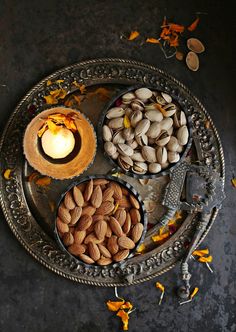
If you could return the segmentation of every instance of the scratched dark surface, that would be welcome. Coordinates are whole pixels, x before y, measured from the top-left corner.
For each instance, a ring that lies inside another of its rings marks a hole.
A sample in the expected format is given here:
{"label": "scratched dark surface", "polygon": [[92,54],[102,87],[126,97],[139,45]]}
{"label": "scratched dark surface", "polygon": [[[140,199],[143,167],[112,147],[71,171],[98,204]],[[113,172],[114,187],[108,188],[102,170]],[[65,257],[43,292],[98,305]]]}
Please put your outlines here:
{"label": "scratched dark surface", "polygon": [[[236,215],[235,211],[236,189],[232,187],[230,181],[236,165],[235,148],[236,142],[235,119],[235,63],[233,59],[235,48],[235,24],[234,11],[223,1],[153,1],[91,1],[52,1],[36,0],[26,1],[0,0],[0,124],[1,132],[15,106],[22,96],[38,81],[55,70],[82,60],[105,57],[117,57],[138,60],[158,67],[168,72],[184,83],[203,103],[214,121],[223,142],[226,162],[226,183],[225,188],[227,197],[212,229],[202,246],[207,246],[214,257],[212,274],[202,265],[191,263],[191,269],[193,273],[192,284],[199,287],[200,291],[192,303],[180,307],[174,292],[177,284],[178,266],[157,279],[166,286],[166,293],[162,306],[157,305],[159,294],[154,285],[155,280],[120,290],[120,294],[134,303],[137,309],[130,317],[130,331],[153,332],[164,331],[190,332],[236,331]],[[5,332],[49,332],[60,331],[111,332],[119,331],[121,324],[114,314],[106,310],[105,301],[113,297],[113,288],[98,288],[77,284],[62,278],[51,272],[35,261],[16,240],[1,213],[0,234],[0,331]],[[207,12],[207,15],[202,15],[199,27],[193,35],[199,37],[206,46],[206,52],[200,56],[200,70],[195,73],[188,70],[183,62],[178,62],[175,58],[166,60],[157,45],[142,45],[138,42],[121,41],[120,35],[135,29],[139,30],[143,36],[155,36],[164,15],[186,25],[194,19],[194,12]]]}

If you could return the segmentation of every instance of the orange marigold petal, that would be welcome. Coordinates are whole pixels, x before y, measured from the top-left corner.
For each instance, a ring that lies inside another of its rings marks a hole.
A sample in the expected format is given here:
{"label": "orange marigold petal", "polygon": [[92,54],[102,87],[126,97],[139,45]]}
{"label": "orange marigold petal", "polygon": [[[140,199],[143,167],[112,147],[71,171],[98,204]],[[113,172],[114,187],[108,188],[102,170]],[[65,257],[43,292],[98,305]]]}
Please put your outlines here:
{"label": "orange marigold petal", "polygon": [[160,42],[158,39],[154,38],[147,38],[146,41],[148,43],[159,44]]}
{"label": "orange marigold petal", "polygon": [[166,233],[159,235],[152,236],[153,243],[154,242],[160,242],[165,239],[169,237],[170,235],[169,231],[168,233],[167,231]]}
{"label": "orange marigold petal", "polygon": [[123,124],[124,122],[124,127],[126,128],[130,128],[131,127],[131,123],[129,118],[126,114],[124,117]]}
{"label": "orange marigold petal", "polygon": [[156,282],[156,285],[155,283],[156,288],[161,290],[161,292],[164,292],[165,289],[164,284],[163,286],[160,282]]}
{"label": "orange marigold petal", "polygon": [[123,310],[119,310],[117,314],[117,316],[121,318],[122,320],[123,326],[123,330],[126,331],[128,330],[128,324],[129,318],[129,314]]}
{"label": "orange marigold petal", "polygon": [[48,86],[50,86],[52,83],[51,79],[50,81],[49,79],[46,84]]}
{"label": "orange marigold petal", "polygon": [[48,129],[54,134],[56,134],[59,130],[61,127],[56,125],[53,121],[49,119],[49,120],[46,121],[47,125],[48,125]]}
{"label": "orange marigold petal", "polygon": [[207,256],[209,257],[201,257],[197,260],[200,262],[204,263],[208,263],[212,262],[213,258],[212,256]]}
{"label": "orange marigold petal", "polygon": [[46,122],[44,124],[38,132],[37,135],[38,133],[38,137],[41,137],[43,134],[48,128],[48,126]]}
{"label": "orange marigold petal", "polygon": [[125,302],[124,300],[122,301],[110,301],[110,300],[105,304],[107,304],[107,308],[111,311],[118,311],[120,308]]}
{"label": "orange marigold petal", "polygon": [[48,104],[57,104],[58,103],[57,99],[53,96],[51,95],[46,96],[42,97],[45,99],[47,105]]}
{"label": "orange marigold petal", "polygon": [[134,305],[130,302],[125,302],[125,303],[121,305],[120,309],[124,309],[122,310],[127,309],[132,310],[133,306]]}
{"label": "orange marigold petal", "polygon": [[144,244],[141,244],[137,249],[136,251],[139,253],[143,253],[144,252],[146,248]]}
{"label": "orange marigold petal", "polygon": [[50,177],[44,176],[46,177],[39,178],[39,179],[35,181],[36,185],[41,186],[46,186],[50,185],[50,184],[52,180]]}
{"label": "orange marigold petal", "polygon": [[137,38],[140,34],[138,31],[131,31],[130,36],[129,35],[128,40],[132,41],[133,40]]}
{"label": "orange marigold petal", "polygon": [[199,24],[200,18],[196,18],[192,23],[190,26],[189,25],[187,29],[192,32],[193,31],[197,28],[198,24]]}
{"label": "orange marigold petal", "polygon": [[199,290],[198,286],[197,288],[196,286],[190,296],[190,299],[194,299],[193,298],[197,293]]}
{"label": "orange marigold petal", "polygon": [[11,178],[12,169],[6,169],[3,174],[3,176],[6,180],[10,180]]}
{"label": "orange marigold petal", "polygon": [[232,178],[231,181],[232,185],[236,188],[236,178]]}
{"label": "orange marigold petal", "polygon": [[198,250],[193,251],[192,255],[200,257],[207,255],[209,255],[209,250],[207,247],[206,249]]}

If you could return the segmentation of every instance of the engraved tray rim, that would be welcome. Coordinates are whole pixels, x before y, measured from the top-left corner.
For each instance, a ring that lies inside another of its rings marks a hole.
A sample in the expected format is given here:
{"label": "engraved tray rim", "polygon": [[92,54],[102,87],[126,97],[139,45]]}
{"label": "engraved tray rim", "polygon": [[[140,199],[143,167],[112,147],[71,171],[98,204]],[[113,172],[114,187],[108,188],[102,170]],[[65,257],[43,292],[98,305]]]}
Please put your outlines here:
{"label": "engraved tray rim", "polygon": [[[11,115],[4,129],[0,143],[0,151],[2,152],[4,141],[10,126],[15,117],[24,103],[33,93],[41,88],[46,82],[48,80],[56,78],[61,75],[74,70],[88,66],[93,65],[101,66],[106,65],[110,66],[114,65],[121,66],[122,64],[140,68],[144,70],[152,72],[168,81],[183,90],[197,106],[198,106],[209,121],[215,136],[219,154],[220,164],[220,174],[224,185],[225,177],[225,165],[223,151],[219,135],[211,118],[202,104],[191,92],[186,86],[170,75],[155,67],[144,63],[132,60],[115,58],[103,58],[79,62],[73,65],[65,67],[54,72],[41,80],[27,92],[25,96],[20,101]],[[60,275],[71,280],[82,283],[99,286],[125,286],[139,283],[150,280],[155,277],[166,272],[174,266],[179,260],[179,256],[174,262],[169,264],[167,263],[165,267],[150,274],[142,277],[130,283],[124,282],[118,282],[106,281],[106,270],[105,268],[102,281],[93,281],[94,277],[86,279],[80,277],[80,275],[76,275],[67,271],[64,271],[60,264],[54,265],[46,260],[45,257],[41,257],[35,248],[32,249],[22,236],[20,231],[16,228],[9,215],[10,207],[7,207],[4,200],[4,184],[5,180],[1,177],[0,184],[0,201],[3,212],[7,222],[13,233],[26,250],[38,261],[47,268]],[[198,244],[205,238],[213,224],[219,210],[218,208],[214,208],[212,215],[207,227],[202,236]],[[132,84],[129,80],[121,77],[120,79],[117,79],[117,83],[122,84]],[[102,84],[109,82],[109,77],[106,77],[106,82],[99,82]],[[158,248],[162,249],[166,246],[165,243]],[[94,84],[98,84],[99,78],[96,79]],[[175,233],[176,237],[178,236],[179,230]],[[0,158],[0,163],[2,163],[2,154]],[[153,258],[153,254],[151,254],[150,260]],[[111,80],[111,83],[115,84],[115,82]],[[185,225],[186,229],[190,225]],[[167,244],[172,238],[166,242]]]}

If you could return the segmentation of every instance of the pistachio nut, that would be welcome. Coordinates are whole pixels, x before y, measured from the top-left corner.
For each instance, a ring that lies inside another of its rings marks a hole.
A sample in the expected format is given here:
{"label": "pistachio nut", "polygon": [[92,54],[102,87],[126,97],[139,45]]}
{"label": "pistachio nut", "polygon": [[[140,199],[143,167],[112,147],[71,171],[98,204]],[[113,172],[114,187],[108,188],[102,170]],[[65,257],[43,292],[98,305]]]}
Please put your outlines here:
{"label": "pistachio nut", "polygon": [[150,126],[147,132],[148,133],[146,133],[149,138],[155,138],[160,134],[161,130],[161,126],[159,122],[153,122]]}
{"label": "pistachio nut", "polygon": [[125,140],[123,136],[122,131],[117,131],[113,136],[112,142],[115,144],[121,143],[125,143]]}
{"label": "pistachio nut", "polygon": [[145,105],[144,104],[141,100],[137,99],[133,100],[131,103],[131,107],[133,110],[134,111],[140,111],[144,110]]}
{"label": "pistachio nut", "polygon": [[133,161],[130,157],[126,156],[119,155],[118,159],[118,163],[121,167],[123,169],[126,171],[128,171],[130,168],[131,167],[133,166]]}
{"label": "pistachio nut", "polygon": [[122,143],[118,143],[117,145],[118,151],[121,155],[126,156],[131,156],[133,154],[133,150],[129,145]]}
{"label": "pistachio nut", "polygon": [[144,162],[145,160],[140,152],[135,152],[137,153],[134,153],[131,157],[133,161],[137,161]]}
{"label": "pistachio nut", "polygon": [[124,127],[123,120],[122,116],[121,118],[117,118],[111,119],[108,123],[108,127],[112,129],[119,129]]}
{"label": "pistachio nut", "polygon": [[135,138],[138,144],[138,145],[143,146],[148,144],[148,137],[144,134],[140,136],[136,136]]}
{"label": "pistachio nut", "polygon": [[161,165],[158,163],[150,163],[148,167],[149,172],[152,173],[157,173],[161,171]]}
{"label": "pistachio nut", "polygon": [[161,130],[166,130],[166,131],[172,127],[173,126],[173,122],[172,118],[171,118],[167,117],[169,118],[165,118],[160,122],[160,126]]}
{"label": "pistachio nut", "polygon": [[147,88],[140,88],[136,90],[135,93],[136,97],[141,100],[146,100],[152,97],[152,93],[153,94],[151,90]]}
{"label": "pistachio nut", "polygon": [[138,143],[135,139],[131,139],[133,140],[126,141],[126,144],[132,148],[133,150],[137,148],[139,144]]}
{"label": "pistachio nut", "polygon": [[127,128],[123,129],[122,134],[125,140],[129,141],[134,138],[134,129],[130,127],[131,128]]}
{"label": "pistachio nut", "polygon": [[163,116],[161,112],[157,110],[149,110],[145,113],[145,117],[151,121],[153,122],[155,121],[160,122],[163,118]]}
{"label": "pistachio nut", "polygon": [[179,161],[180,157],[179,153],[175,152],[173,152],[169,151],[168,154],[168,161],[171,163],[177,163]]}
{"label": "pistachio nut", "polygon": [[112,132],[110,128],[106,125],[104,125],[102,129],[102,133],[104,141],[105,141],[107,142],[112,140]]}
{"label": "pistachio nut", "polygon": [[144,146],[141,151],[143,158],[147,161],[151,163],[155,163],[157,160],[156,154],[156,150],[152,147],[148,146]]}
{"label": "pistachio nut", "polygon": [[115,145],[111,142],[109,141],[110,142],[105,142],[104,147],[105,152],[110,156],[114,155],[117,151],[117,149]]}
{"label": "pistachio nut", "polygon": [[177,134],[177,138],[180,145],[186,145],[188,141],[189,134],[188,129],[186,125],[185,125],[183,126],[182,126],[178,129]]}
{"label": "pistachio nut", "polygon": [[164,116],[168,117],[172,116],[176,111],[176,109],[177,109],[175,104],[171,103],[168,104],[164,106],[163,107],[163,108],[166,112],[165,111],[166,115]]}
{"label": "pistachio nut", "polygon": [[143,162],[135,162],[132,168],[132,170],[134,173],[141,174],[145,174],[147,172],[148,168],[147,164]]}
{"label": "pistachio nut", "polygon": [[172,102],[172,98],[169,94],[162,92],[161,91],[161,95],[166,102],[167,103],[171,103]]}
{"label": "pistachio nut", "polygon": [[122,102],[125,104],[130,103],[134,98],[135,100],[135,94],[133,92],[129,92],[125,94],[122,96]]}
{"label": "pistachio nut", "polygon": [[171,136],[169,142],[167,144],[167,146],[166,146],[168,150],[172,152],[176,152],[179,147],[180,146],[176,137],[175,136]]}
{"label": "pistachio nut", "polygon": [[160,135],[156,138],[156,144],[159,146],[164,146],[169,142],[170,138],[170,137],[166,131],[162,131]]}
{"label": "pistachio nut", "polygon": [[174,120],[174,127],[176,128],[180,128],[182,126],[187,124],[187,122],[185,114],[183,111],[178,111],[174,114],[173,118]]}
{"label": "pistachio nut", "polygon": [[136,111],[135,111],[131,114],[130,118],[131,126],[135,128],[138,123],[139,122],[141,121],[143,117],[143,113],[139,110]]}
{"label": "pistachio nut", "polygon": [[146,132],[147,132],[149,128],[151,123],[150,122],[148,119],[144,119],[140,121],[137,125],[135,129],[135,136],[140,136],[144,134],[146,134]]}
{"label": "pistachio nut", "polygon": [[107,112],[106,116],[108,119],[112,119],[121,117],[125,114],[125,110],[123,108],[119,107],[114,107],[112,108]]}
{"label": "pistachio nut", "polygon": [[167,160],[167,149],[165,147],[161,147],[161,146],[157,148],[156,153],[157,160],[160,164],[164,164]]}
{"label": "pistachio nut", "polygon": [[125,110],[125,114],[129,119],[131,116],[131,115],[133,112],[132,108],[127,107]]}

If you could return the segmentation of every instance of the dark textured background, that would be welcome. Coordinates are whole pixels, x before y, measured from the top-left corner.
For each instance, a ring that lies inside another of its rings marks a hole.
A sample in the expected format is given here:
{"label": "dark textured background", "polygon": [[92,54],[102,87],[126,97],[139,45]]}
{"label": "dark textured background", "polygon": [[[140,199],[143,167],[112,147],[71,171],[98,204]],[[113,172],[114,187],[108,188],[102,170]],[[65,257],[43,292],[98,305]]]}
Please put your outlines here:
{"label": "dark textured background", "polygon": [[[196,332],[236,331],[236,289],[235,285],[236,273],[236,215],[235,211],[236,191],[231,185],[230,180],[235,167],[235,147],[236,143],[235,118],[235,64],[233,58],[233,51],[235,40],[234,12],[227,1],[170,1],[166,0],[158,1],[94,1],[90,0],[82,1],[24,0],[20,1],[0,0],[0,124],[1,132],[18,100],[39,80],[59,68],[83,60],[101,57],[118,57],[139,60],[156,66],[170,73],[189,87],[205,106],[216,124],[222,139],[226,161],[226,191],[227,197],[214,225],[204,244],[208,246],[214,257],[213,267],[214,274],[210,273],[205,266],[196,263],[191,267],[194,272],[192,283],[200,288],[199,293],[191,304],[179,307],[174,293],[178,274],[178,267],[158,278],[168,288],[162,306],[157,305],[159,294],[154,285],[153,281],[120,290],[120,294],[133,301],[137,309],[130,318],[130,331],[151,332],[161,331]],[[14,237],[1,213],[0,234],[0,331],[5,332],[77,331],[94,332],[119,331],[120,321],[111,313],[106,310],[105,301],[113,297],[113,289],[92,287],[73,283],[50,272],[34,260],[21,246]],[[183,63],[173,59],[166,60],[157,45],[141,45],[120,40],[120,34],[128,32],[136,28],[145,36],[152,36],[158,31],[164,15],[181,23],[189,24],[197,11],[209,13],[202,16],[201,23],[195,33],[206,45],[206,52],[200,56],[201,68],[195,73],[189,71]]]}

